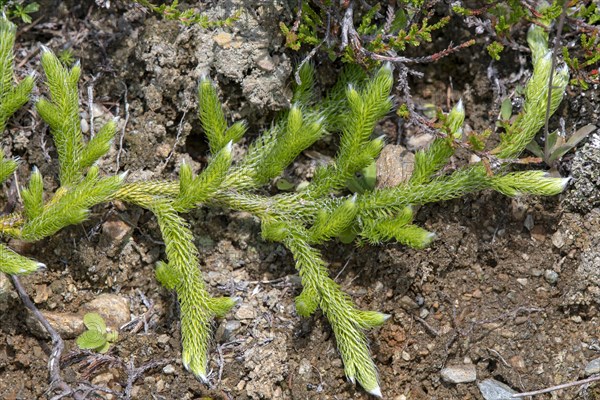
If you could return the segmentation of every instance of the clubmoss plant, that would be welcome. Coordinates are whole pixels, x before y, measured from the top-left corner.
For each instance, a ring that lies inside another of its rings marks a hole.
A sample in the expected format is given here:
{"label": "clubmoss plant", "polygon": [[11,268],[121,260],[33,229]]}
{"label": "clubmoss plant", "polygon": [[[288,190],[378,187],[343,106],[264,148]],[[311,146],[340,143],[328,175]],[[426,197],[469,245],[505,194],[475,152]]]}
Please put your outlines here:
{"label": "clubmoss plant", "polygon": [[[101,174],[95,162],[108,151],[115,132],[116,122],[108,122],[94,137],[86,139],[81,132],[78,115],[79,102],[77,86],[80,70],[78,63],[68,70],[49,49],[43,48],[41,58],[50,97],[36,101],[36,109],[49,126],[57,149],[60,187],[51,194],[44,190],[40,171],[33,169],[28,185],[22,189],[22,205],[14,214],[0,216],[0,236],[34,242],[52,235],[64,227],[81,222],[87,218],[91,207],[116,199],[151,211],[157,219],[165,244],[166,261],[157,265],[156,276],[164,286],[175,291],[181,308],[182,352],[183,365],[202,381],[206,381],[212,318],[225,315],[236,303],[236,298],[211,296],[204,285],[192,233],[182,214],[200,205],[246,211],[260,219],[263,238],[285,244],[293,256],[304,288],[295,300],[298,314],[306,318],[320,308],[332,327],[348,379],[359,384],[373,395],[381,396],[376,367],[370,355],[366,331],[383,324],[389,316],[377,311],[361,310],[332,278],[318,246],[350,231],[359,241],[374,243],[392,240],[419,249],[430,244],[435,235],[413,223],[413,206],[451,199],[486,189],[493,189],[510,196],[524,194],[555,195],[564,189],[569,179],[548,177],[543,171],[511,172],[509,168],[543,124],[546,107],[550,54],[544,43],[534,39],[530,43],[533,52],[534,70],[527,90],[524,110],[508,128],[498,147],[490,151],[481,150],[482,162],[449,171],[446,167],[459,144],[470,143],[459,139],[465,111],[460,102],[447,116],[444,130],[430,146],[415,155],[414,173],[409,180],[395,187],[371,188],[352,194],[347,193],[348,181],[377,158],[385,142],[383,137],[372,138],[373,131],[378,121],[392,110],[393,71],[387,63],[370,78],[352,68],[346,71],[333,91],[321,101],[317,101],[312,86],[314,79],[312,68],[306,63],[301,71],[302,82],[296,89],[292,108],[252,143],[243,159],[232,163],[232,145],[247,131],[244,122],[228,124],[215,90],[207,77],[199,83],[199,118],[208,141],[211,157],[205,169],[196,174],[187,164],[181,165],[179,180],[160,180],[145,182],[126,182],[125,175],[107,176]],[[313,179],[303,190],[268,196],[258,190],[279,176],[300,153],[325,135],[340,133],[340,145],[333,162],[318,169]],[[7,20],[0,20],[2,43],[0,50],[0,120],[2,128],[11,114],[26,101],[34,79],[28,78],[17,86],[13,86],[12,51],[15,29]],[[42,265],[0,245],[0,273],[23,274],[38,271]],[[552,113],[561,99],[569,77],[565,68],[557,68],[552,95]],[[0,178],[6,179],[16,170],[17,160],[1,158]]]}

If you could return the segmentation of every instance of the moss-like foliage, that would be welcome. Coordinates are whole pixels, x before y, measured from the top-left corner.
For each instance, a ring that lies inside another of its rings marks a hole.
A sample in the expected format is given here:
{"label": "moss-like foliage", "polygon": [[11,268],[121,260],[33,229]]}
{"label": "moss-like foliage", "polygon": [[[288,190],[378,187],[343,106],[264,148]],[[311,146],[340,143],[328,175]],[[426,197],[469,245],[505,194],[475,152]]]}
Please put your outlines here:
{"label": "moss-like foliage", "polygon": [[[206,378],[212,318],[226,315],[238,299],[212,297],[204,285],[192,233],[181,214],[201,205],[249,212],[260,220],[263,238],[285,244],[293,255],[304,288],[296,299],[298,315],[309,316],[320,308],[332,327],[348,379],[358,383],[373,395],[381,396],[376,367],[369,353],[366,331],[384,323],[388,316],[377,311],[360,310],[331,276],[318,247],[326,241],[343,235],[374,243],[393,240],[418,249],[429,245],[435,235],[413,223],[413,206],[447,200],[485,189],[493,189],[510,196],[522,194],[555,195],[564,189],[567,179],[547,177],[542,171],[510,172],[509,168],[542,124],[548,93],[547,84],[550,65],[544,36],[531,35],[534,67],[523,111],[509,127],[500,144],[481,162],[457,169],[450,173],[444,171],[460,140],[465,111],[460,103],[445,117],[444,133],[427,148],[416,153],[413,177],[398,186],[374,189],[367,188],[356,194],[347,194],[347,182],[377,158],[384,144],[383,138],[372,138],[374,127],[394,107],[390,94],[393,83],[392,68],[387,64],[369,78],[354,68],[348,69],[332,92],[319,102],[313,94],[313,71],[307,63],[301,71],[302,83],[296,90],[293,107],[252,143],[242,161],[232,163],[232,144],[244,134],[246,127],[242,122],[227,123],[213,85],[205,78],[199,84],[199,118],[208,140],[211,158],[206,168],[198,174],[185,164],[180,167],[180,179],[125,183],[125,175],[102,176],[94,163],[108,151],[116,126],[111,121],[91,139],[85,140],[79,126],[77,81],[80,73],[79,65],[66,69],[50,50],[43,48],[42,61],[51,98],[38,100],[35,107],[50,127],[58,153],[60,187],[53,193],[45,193],[40,172],[34,169],[28,184],[22,191],[22,207],[15,214],[0,216],[1,236],[33,241],[50,236],[66,226],[84,221],[92,206],[117,199],[151,211],[156,217],[165,242],[167,260],[156,267],[157,278],[169,289],[175,290],[180,303],[184,366],[204,382]],[[313,179],[303,190],[268,196],[257,190],[280,175],[301,152],[325,135],[332,133],[340,134],[340,145],[333,162],[318,169]],[[0,51],[0,107],[3,126],[9,115],[25,102],[33,81],[29,79],[14,88],[12,77],[12,43],[15,29],[6,21],[0,20],[2,43]],[[19,274],[34,272],[42,266],[0,244],[0,272]],[[559,68],[553,81],[552,112],[559,103],[568,80],[566,69]],[[5,179],[16,169],[16,160],[0,158],[0,178]]]}

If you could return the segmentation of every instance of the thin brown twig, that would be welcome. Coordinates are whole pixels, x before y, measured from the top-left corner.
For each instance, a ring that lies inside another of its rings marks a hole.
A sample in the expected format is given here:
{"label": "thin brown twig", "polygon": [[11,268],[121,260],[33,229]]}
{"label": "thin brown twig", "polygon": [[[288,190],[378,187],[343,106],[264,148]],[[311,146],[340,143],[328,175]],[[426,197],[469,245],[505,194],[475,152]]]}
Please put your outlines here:
{"label": "thin brown twig", "polygon": [[177,130],[176,135],[175,141],[168,155],[164,161],[160,169],[164,169],[167,165],[175,152],[181,138],[183,130],[183,126],[187,112],[188,111],[183,111],[183,114],[179,122]]}
{"label": "thin brown twig", "polygon": [[423,325],[427,332],[431,334],[432,336],[437,337],[440,335],[438,331],[434,328],[422,318],[418,316],[414,315],[413,317],[419,322]]}
{"label": "thin brown twig", "polygon": [[[552,60],[549,79],[548,86],[548,95],[546,107],[545,123],[544,127],[545,143],[548,144],[549,130],[549,123],[551,104],[552,98],[551,98],[553,86],[553,77],[556,66],[556,56],[558,49],[560,45],[560,41],[565,20],[568,0],[563,0],[563,6],[561,14],[557,28],[557,32],[556,36],[554,40],[554,46],[552,52]],[[544,155],[544,159],[549,159],[550,155],[550,148],[545,144]]]}
{"label": "thin brown twig", "polygon": [[425,57],[412,58],[400,56],[388,56],[375,53],[370,51],[363,48],[362,50],[366,55],[375,60],[382,61],[386,61],[394,63],[427,63],[434,62],[455,52],[467,47],[471,46],[475,43],[475,39],[471,39],[457,46],[453,46],[451,45],[447,48],[441,51]]}
{"label": "thin brown twig", "polygon": [[130,117],[129,112],[129,104],[127,100],[128,92],[127,85],[123,82],[121,82],[124,87],[123,102],[124,100],[124,115],[125,113],[124,121],[119,138],[119,146],[116,159],[116,172],[118,172],[120,168],[120,159],[123,149],[123,142],[127,125]]}
{"label": "thin brown twig", "polygon": [[25,290],[17,276],[10,275],[11,281],[21,300],[25,307],[30,310],[35,317],[49,334],[52,341],[52,351],[48,361],[50,385],[49,392],[55,389],[59,389],[63,392],[59,396],[71,395],[76,400],[84,400],[86,396],[79,393],[71,388],[61,377],[60,362],[61,355],[64,349],[64,343],[61,337],[35,305]]}
{"label": "thin brown twig", "polygon": [[521,398],[529,396],[533,396],[548,393],[559,390],[575,386],[584,385],[588,384],[593,382],[600,381],[600,375],[594,375],[590,377],[582,380],[562,384],[534,391],[513,394],[510,398]]}
{"label": "thin brown twig", "polygon": [[24,65],[26,65],[29,60],[36,56],[41,52],[41,48],[39,47],[36,48],[30,52],[17,64],[16,69],[22,69]]}
{"label": "thin brown twig", "polygon": [[296,69],[294,76],[295,80],[298,85],[301,85],[302,81],[301,82],[300,72],[301,68],[309,61],[312,59],[322,45],[329,42],[329,38],[331,21],[331,16],[329,12],[327,14],[327,23],[325,37],[318,45],[314,47],[300,63]]}

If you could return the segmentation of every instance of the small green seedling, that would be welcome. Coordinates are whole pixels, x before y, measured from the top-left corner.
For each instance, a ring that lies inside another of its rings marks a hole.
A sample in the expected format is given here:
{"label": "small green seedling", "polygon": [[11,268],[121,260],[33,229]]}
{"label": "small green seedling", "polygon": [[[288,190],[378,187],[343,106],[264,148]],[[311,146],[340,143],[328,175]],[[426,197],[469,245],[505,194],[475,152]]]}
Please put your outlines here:
{"label": "small green seedling", "polygon": [[92,350],[102,354],[107,352],[111,344],[116,342],[118,338],[118,332],[108,332],[104,319],[98,313],[88,313],[84,316],[83,321],[88,330],[84,332],[76,339],[76,343],[79,348],[83,350]]}
{"label": "small green seedling", "polygon": [[8,18],[12,20],[21,19],[24,23],[28,24],[32,22],[31,14],[36,13],[39,9],[39,4],[35,2],[27,2],[22,0],[14,1],[0,0],[0,6]]}
{"label": "small green seedling", "polygon": [[545,163],[553,169],[556,169],[555,164],[561,157],[574,148],[584,139],[596,130],[596,125],[589,124],[579,129],[567,138],[565,134],[557,130],[548,135],[544,143],[544,150],[535,140],[529,143],[526,148],[536,156],[542,158]]}

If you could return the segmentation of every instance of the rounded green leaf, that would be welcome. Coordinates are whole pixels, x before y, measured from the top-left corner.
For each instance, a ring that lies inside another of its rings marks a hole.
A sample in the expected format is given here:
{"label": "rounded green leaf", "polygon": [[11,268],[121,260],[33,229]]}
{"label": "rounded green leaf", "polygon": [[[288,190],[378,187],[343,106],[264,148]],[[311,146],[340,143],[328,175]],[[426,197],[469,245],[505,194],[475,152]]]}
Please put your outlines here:
{"label": "rounded green leaf", "polygon": [[89,330],[84,332],[76,339],[76,343],[79,348],[83,350],[88,349],[92,350],[100,348],[106,344],[107,342],[105,335],[96,330]]}
{"label": "rounded green leaf", "polygon": [[92,331],[94,330],[101,333],[104,336],[106,332],[106,325],[104,319],[97,313],[86,313],[83,319],[84,324],[88,329]]}

